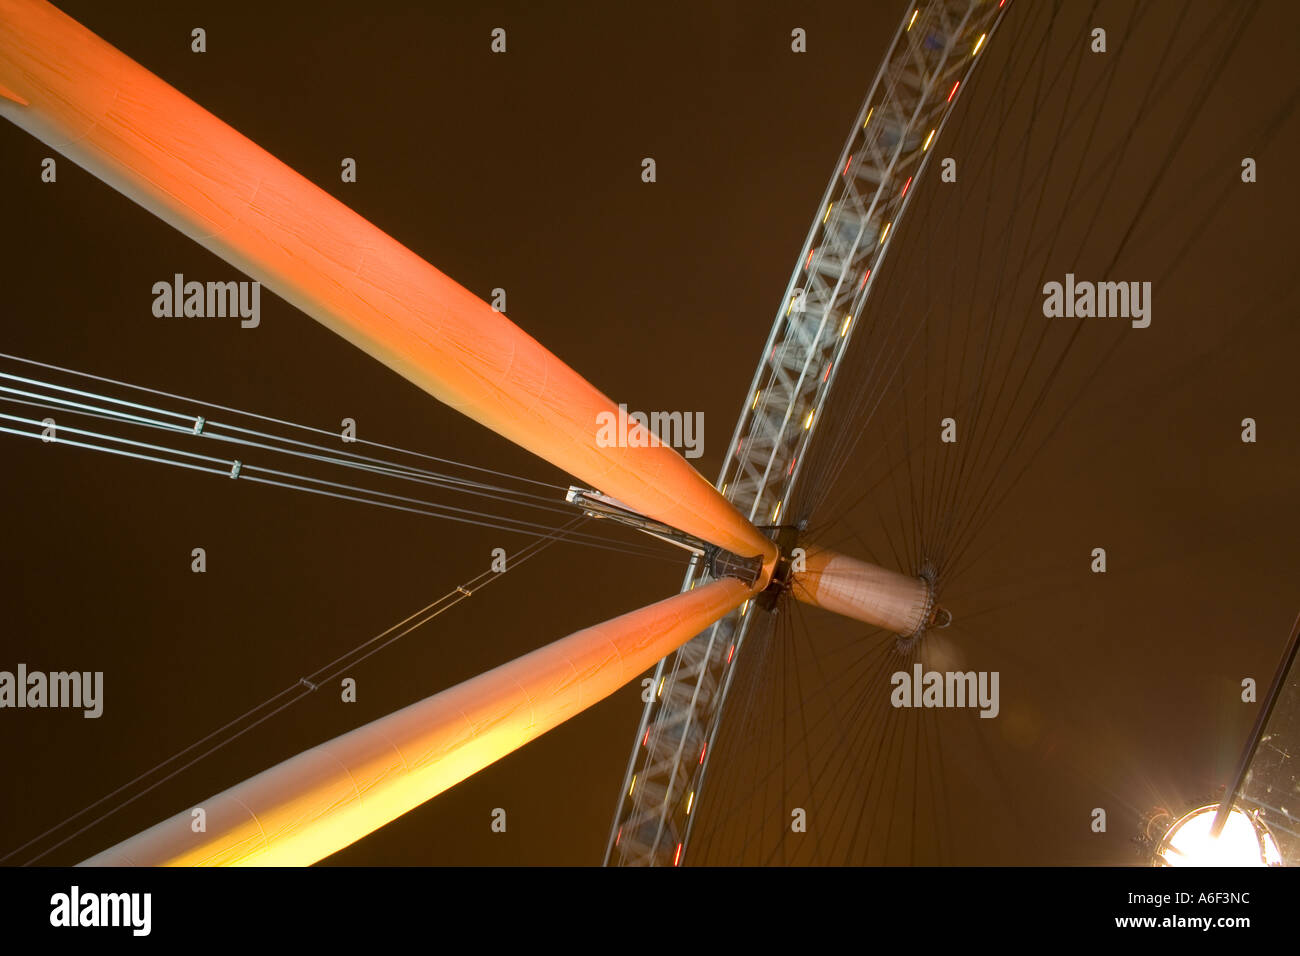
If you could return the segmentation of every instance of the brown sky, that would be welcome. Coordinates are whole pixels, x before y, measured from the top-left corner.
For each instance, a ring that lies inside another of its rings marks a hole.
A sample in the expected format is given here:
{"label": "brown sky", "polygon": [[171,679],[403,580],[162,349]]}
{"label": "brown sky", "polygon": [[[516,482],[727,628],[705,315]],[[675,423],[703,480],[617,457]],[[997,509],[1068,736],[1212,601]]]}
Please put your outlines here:
{"label": "brown sky", "polygon": [[[922,658],[1002,673],[1000,717],[881,711],[891,657],[881,639],[810,611],[788,612],[750,668],[748,718],[763,730],[710,780],[698,862],[1129,862],[1138,815],[1156,805],[1185,806],[1221,786],[1256,712],[1238,699],[1243,676],[1266,686],[1298,605],[1294,543],[1300,536],[1294,263],[1296,117],[1291,56],[1300,10],[1281,0],[1262,4],[1229,50],[1239,5],[1157,3],[1135,24],[1131,4],[1069,0],[1053,21],[1049,6],[1018,0],[939,147],[960,163],[957,184],[924,181],[871,306],[877,326],[925,315],[925,346],[899,359],[912,374],[869,419],[837,411],[826,440],[860,433],[858,449],[810,520],[847,550],[894,566],[893,547],[935,540],[947,519],[976,521],[969,558],[945,596],[958,621]],[[763,341],[834,160],[902,11],[898,3],[754,4],[410,4],[392,12],[322,1],[305,13],[263,3],[66,3],[57,5],[479,294],[506,287],[511,317],[618,401],[635,408],[704,412],[706,476],[715,477]],[[3,437],[3,668],[104,670],[105,716],[93,722],[70,712],[0,711],[0,854],[35,835],[487,567],[491,549],[524,541],[491,531]],[[151,316],[151,285],[178,272],[198,279],[237,279],[232,269],[65,160],[54,185],[38,181],[46,147],[8,125],[0,127],[4,312],[0,351],[328,429],[352,416],[364,437],[563,485],[565,477],[445,408],[275,297],[264,296],[261,327]],[[353,670],[358,703],[318,695],[298,704],[43,859],[70,864],[292,754],[574,630],[675,591],[681,566],[564,545]],[[641,703],[632,687],[330,860],[350,864],[589,864],[599,862]],[[1009,370],[983,379],[984,410],[964,417],[992,464],[971,467],[951,507],[919,478],[938,475],[937,420],[975,386],[979,334],[1044,334],[1040,287],[1065,275],[1156,282],[1152,328],[1086,323],[1018,445],[1010,439],[1033,403],[997,385],[1041,381],[1075,327],[1047,328],[1042,352],[1007,347]],[[792,805],[811,808],[806,844],[777,843]],[[866,388],[874,339],[861,337],[846,381]],[[1107,27],[1111,52],[1074,59],[1090,23]],[[869,489],[903,453],[902,422],[919,457]],[[1259,183],[1239,183],[1241,156],[1259,159]],[[488,32],[506,27],[510,52],[491,56]],[[358,183],[338,182],[341,157],[358,159]],[[1094,806],[1112,814],[1106,835],[1087,828]],[[1107,575],[1088,572],[1092,548],[1108,549]],[[1258,444],[1239,441],[1244,416],[1259,421]],[[207,549],[209,572],[190,573],[191,548]],[[192,27],[207,29],[208,53],[189,52]],[[789,52],[794,26],[808,30],[808,53]],[[489,831],[492,808],[508,810],[508,833]],[[658,183],[640,182],[642,157],[657,159]],[[797,729],[834,710],[833,730]],[[772,784],[757,795],[743,783],[751,770]],[[1044,167],[1044,198],[1025,186]],[[984,519],[983,488],[1002,501]],[[911,503],[935,514],[913,525]],[[835,673],[816,679],[818,655]]]}

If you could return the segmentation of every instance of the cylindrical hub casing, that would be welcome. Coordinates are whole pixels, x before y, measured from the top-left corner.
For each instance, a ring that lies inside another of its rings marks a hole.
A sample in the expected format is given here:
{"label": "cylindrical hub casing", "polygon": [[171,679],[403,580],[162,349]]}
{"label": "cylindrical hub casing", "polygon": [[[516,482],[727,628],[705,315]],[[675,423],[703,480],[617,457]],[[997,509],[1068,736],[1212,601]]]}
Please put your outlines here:
{"label": "cylindrical hub casing", "polygon": [[826,549],[808,547],[803,571],[795,570],[791,589],[794,597],[804,603],[820,607],[838,614],[904,635],[915,633],[927,620],[933,607],[932,587],[923,579],[908,576]]}

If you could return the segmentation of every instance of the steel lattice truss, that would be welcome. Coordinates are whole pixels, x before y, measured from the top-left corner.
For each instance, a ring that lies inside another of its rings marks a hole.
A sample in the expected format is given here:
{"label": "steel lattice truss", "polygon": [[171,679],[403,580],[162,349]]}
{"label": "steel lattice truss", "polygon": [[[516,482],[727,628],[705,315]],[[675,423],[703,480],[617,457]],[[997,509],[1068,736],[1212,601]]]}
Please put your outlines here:
{"label": "steel lattice truss", "polygon": [[[726,497],[759,526],[776,526],[799,476],[802,458],[838,370],[838,365],[904,213],[957,98],[1001,18],[1006,0],[936,0],[909,5],[842,151],[788,285],[744,405],[718,485]],[[752,621],[766,614],[751,600],[658,664],[625,776],[605,860],[620,865],[670,865],[682,862],[735,664]],[[691,589],[706,576],[702,562],[694,562],[682,588]]]}

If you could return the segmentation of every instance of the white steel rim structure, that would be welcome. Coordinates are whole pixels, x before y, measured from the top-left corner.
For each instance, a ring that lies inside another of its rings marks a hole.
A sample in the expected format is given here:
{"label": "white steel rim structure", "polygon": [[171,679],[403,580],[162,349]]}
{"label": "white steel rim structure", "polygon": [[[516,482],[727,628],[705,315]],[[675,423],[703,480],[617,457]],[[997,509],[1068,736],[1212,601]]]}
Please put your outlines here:
{"label": "white steel rim structure", "polygon": [[[1006,0],[928,0],[907,7],[841,152],[790,279],[741,411],[716,487],[758,527],[779,526],[845,351],[915,188],[962,90],[1005,13]],[[735,667],[754,616],[752,599],[658,663],[622,783],[605,855],[605,865],[680,865],[683,861]],[[707,578],[707,565],[696,559],[685,574],[682,590],[691,590]]]}

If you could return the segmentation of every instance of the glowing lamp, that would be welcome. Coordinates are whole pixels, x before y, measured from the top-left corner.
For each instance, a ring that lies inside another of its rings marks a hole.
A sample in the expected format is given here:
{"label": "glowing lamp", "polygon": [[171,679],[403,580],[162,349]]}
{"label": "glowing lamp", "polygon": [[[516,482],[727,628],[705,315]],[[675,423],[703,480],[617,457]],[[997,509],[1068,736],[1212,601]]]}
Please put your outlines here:
{"label": "glowing lamp", "polygon": [[1220,866],[1225,867],[1280,866],[1283,862],[1277,844],[1265,826],[1251,814],[1238,807],[1231,808],[1218,838],[1211,835],[1212,825],[1219,805],[1211,804],[1190,811],[1173,823],[1156,848],[1154,866]]}

